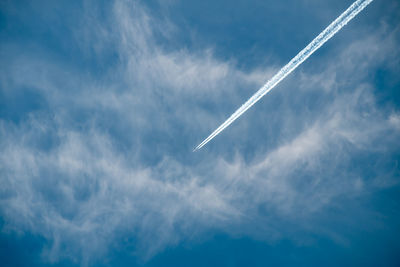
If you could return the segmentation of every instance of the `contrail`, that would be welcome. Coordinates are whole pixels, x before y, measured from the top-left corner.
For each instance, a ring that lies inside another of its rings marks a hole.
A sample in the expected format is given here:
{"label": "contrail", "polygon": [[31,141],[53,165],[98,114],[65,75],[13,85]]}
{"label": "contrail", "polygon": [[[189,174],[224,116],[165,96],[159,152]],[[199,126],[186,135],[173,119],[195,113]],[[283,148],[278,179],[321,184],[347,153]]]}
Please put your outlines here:
{"label": "contrail", "polygon": [[202,142],[193,150],[195,151],[201,148],[221,132],[259,100],[277,85],[281,81],[294,70],[340,30],[360,12],[374,0],[357,0],[322,32],[308,45],[301,51],[286,65],[261,88],[239,108],[223,123]]}

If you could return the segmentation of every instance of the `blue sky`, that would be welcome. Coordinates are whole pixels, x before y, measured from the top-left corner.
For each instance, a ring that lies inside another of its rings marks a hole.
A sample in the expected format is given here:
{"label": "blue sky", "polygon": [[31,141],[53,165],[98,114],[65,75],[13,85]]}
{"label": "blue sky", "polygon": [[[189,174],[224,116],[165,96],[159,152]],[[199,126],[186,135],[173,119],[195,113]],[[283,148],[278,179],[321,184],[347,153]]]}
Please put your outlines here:
{"label": "blue sky", "polygon": [[0,2],[0,260],[6,266],[397,266],[400,262],[400,138],[400,3],[395,0],[376,0],[286,79],[238,120],[197,153],[191,150],[353,2],[348,0],[281,0],[127,1],[7,1]]}

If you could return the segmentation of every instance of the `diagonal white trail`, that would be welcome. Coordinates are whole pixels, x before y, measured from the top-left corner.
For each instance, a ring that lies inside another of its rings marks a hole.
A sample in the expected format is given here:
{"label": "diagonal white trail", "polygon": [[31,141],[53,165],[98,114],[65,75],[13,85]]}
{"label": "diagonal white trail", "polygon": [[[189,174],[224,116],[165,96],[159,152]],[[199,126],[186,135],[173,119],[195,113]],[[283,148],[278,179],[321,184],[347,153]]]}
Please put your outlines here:
{"label": "diagonal white trail", "polygon": [[239,108],[223,123],[202,142],[193,150],[195,151],[201,148],[239,117],[273,88],[288,75],[294,70],[340,30],[369,4],[374,0],[357,0],[322,32],[308,45],[301,51],[286,65],[261,88]]}

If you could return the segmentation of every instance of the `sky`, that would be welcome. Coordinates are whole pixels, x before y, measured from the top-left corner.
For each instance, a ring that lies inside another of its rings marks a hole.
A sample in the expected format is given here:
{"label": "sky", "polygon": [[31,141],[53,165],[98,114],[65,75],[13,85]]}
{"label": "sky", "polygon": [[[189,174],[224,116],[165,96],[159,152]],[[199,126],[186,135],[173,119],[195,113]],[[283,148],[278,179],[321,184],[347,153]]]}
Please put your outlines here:
{"label": "sky", "polygon": [[230,126],[199,151],[193,149],[351,4],[352,0],[212,0],[195,1],[173,0],[50,1],[3,0],[0,4],[0,260],[3,266],[292,266],[400,266],[400,2],[396,0],[375,0],[334,37],[267,95]]}

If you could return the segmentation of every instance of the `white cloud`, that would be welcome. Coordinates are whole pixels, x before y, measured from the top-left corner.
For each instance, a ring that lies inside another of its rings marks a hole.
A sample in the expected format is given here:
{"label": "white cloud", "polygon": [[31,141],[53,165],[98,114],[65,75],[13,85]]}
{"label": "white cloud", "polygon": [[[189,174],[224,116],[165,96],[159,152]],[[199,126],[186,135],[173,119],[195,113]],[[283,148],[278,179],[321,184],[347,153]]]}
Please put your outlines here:
{"label": "white cloud", "polygon": [[[222,111],[204,108],[204,103],[241,103],[243,90],[256,90],[276,67],[248,71],[238,70],[234,63],[217,60],[211,50],[193,53],[186,49],[167,52],[157,45],[153,32],[166,23],[171,33],[174,25],[149,16],[139,4],[116,1],[107,26],[92,19],[76,33],[83,51],[95,44],[94,50],[100,54],[111,45],[117,48],[119,64],[108,71],[101,81],[85,76],[68,66],[32,55],[21,55],[10,60],[11,67],[2,72],[2,83],[9,91],[24,85],[35,88],[46,98],[49,110],[34,112],[18,124],[0,120],[0,184],[0,211],[6,223],[4,231],[27,231],[44,236],[52,244],[44,254],[51,262],[67,256],[88,263],[122,235],[133,236],[138,240],[135,248],[142,257],[150,257],[167,246],[198,238],[205,231],[215,229],[236,235],[248,235],[266,240],[292,236],[279,223],[296,223],[300,229],[322,232],[340,241],[340,236],[316,224],[315,229],[306,223],[343,195],[350,197],[380,186],[392,186],[396,181],[380,177],[372,181],[363,180],[359,172],[346,169],[356,153],[377,153],[395,149],[399,117],[397,113],[389,114],[375,103],[372,86],[365,78],[367,70],[377,61],[385,62],[395,49],[392,33],[379,32],[359,41],[355,41],[319,74],[301,73],[301,83],[291,80],[284,87],[292,87],[299,95],[283,90],[281,96],[297,98],[302,101],[323,87],[324,102],[318,110],[301,118],[298,128],[286,128],[288,123],[280,122],[273,124],[286,129],[276,130],[278,136],[274,145],[257,154],[252,160],[248,160],[245,153],[238,150],[233,158],[210,151],[187,160],[184,153],[177,156],[164,148],[182,132],[182,143],[198,132],[210,130],[221,121]],[[296,109],[285,103],[276,110],[289,115],[287,121],[296,121]],[[239,134],[248,134],[253,128],[238,128]],[[144,147],[149,138],[158,144]],[[149,153],[157,159],[147,159]],[[88,34],[91,38],[79,38]],[[365,59],[362,65],[356,63]]]}
{"label": "white cloud", "polygon": [[397,129],[400,130],[400,115],[396,114],[391,114],[390,118],[389,119],[390,124]]}

